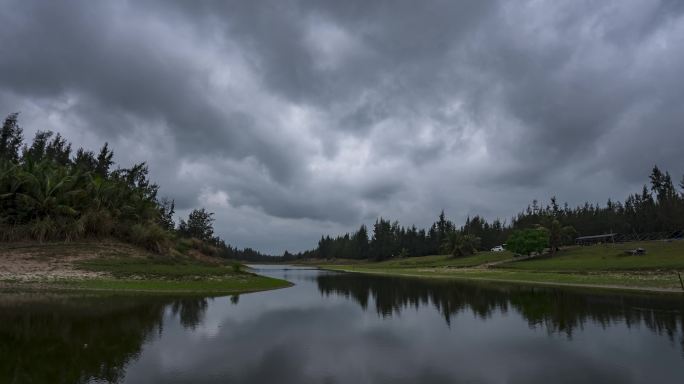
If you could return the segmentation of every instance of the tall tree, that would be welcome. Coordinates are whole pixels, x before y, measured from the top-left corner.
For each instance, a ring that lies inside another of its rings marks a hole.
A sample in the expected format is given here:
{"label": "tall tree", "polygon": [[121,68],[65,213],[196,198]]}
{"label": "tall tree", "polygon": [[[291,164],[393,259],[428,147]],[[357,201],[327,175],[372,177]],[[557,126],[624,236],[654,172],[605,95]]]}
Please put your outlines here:
{"label": "tall tree", "polygon": [[24,146],[23,150],[22,159],[25,163],[28,162],[39,162],[45,158],[46,150],[50,139],[53,135],[53,131],[37,131],[30,147]]}
{"label": "tall tree", "polygon": [[562,239],[563,233],[562,226],[558,220],[554,219],[551,222],[548,228],[549,242],[550,252],[553,257],[559,249],[562,243]]}
{"label": "tall tree", "polygon": [[354,248],[356,252],[354,258],[364,259],[368,257],[369,247],[369,243],[367,227],[365,225],[361,225],[359,229],[353,236]]}
{"label": "tall tree", "polygon": [[96,160],[92,151],[88,151],[82,148],[79,148],[76,153],[73,162],[74,166],[80,169],[85,172],[94,172],[97,164]]}
{"label": "tall tree", "polygon": [[19,150],[23,141],[23,129],[18,124],[18,113],[12,113],[6,118],[0,131],[0,160],[5,160],[16,163],[19,161]]}
{"label": "tall tree", "polygon": [[172,231],[175,227],[175,223],[173,219],[173,216],[175,212],[175,201],[167,198],[163,198],[159,201],[158,205],[160,213],[159,214],[159,223],[161,227],[167,230]]}
{"label": "tall tree", "polygon": [[70,164],[71,150],[71,144],[66,141],[66,139],[61,136],[58,132],[47,144],[45,148],[45,157],[50,160],[62,166],[66,166]]}
{"label": "tall tree", "polygon": [[109,173],[110,168],[113,164],[113,152],[108,147],[108,143],[105,143],[101,149],[96,159],[95,172],[103,177],[107,177]]}

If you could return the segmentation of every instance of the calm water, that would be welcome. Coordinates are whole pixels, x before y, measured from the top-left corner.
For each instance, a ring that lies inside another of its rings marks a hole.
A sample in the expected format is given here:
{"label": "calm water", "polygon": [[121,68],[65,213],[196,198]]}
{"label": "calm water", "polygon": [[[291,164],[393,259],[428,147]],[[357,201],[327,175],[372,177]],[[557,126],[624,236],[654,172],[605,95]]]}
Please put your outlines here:
{"label": "calm water", "polygon": [[291,280],[296,286],[282,290],[219,298],[142,298],[71,296],[40,296],[4,293],[0,298],[0,383],[120,382],[125,383],[595,383],[684,383],[684,298],[676,296],[609,294],[574,290],[398,279],[275,267],[258,267],[261,273]]}

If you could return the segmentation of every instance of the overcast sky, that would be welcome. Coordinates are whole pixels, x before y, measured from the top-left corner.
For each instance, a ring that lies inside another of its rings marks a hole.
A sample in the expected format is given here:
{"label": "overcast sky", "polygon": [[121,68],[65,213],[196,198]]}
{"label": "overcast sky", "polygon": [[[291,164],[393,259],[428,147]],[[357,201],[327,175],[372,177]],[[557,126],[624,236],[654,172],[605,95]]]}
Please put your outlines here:
{"label": "overcast sky", "polygon": [[313,248],[321,235],[343,233],[381,216],[420,226],[430,225],[442,209],[459,224],[468,215],[507,219],[534,199],[546,200],[553,195],[572,204],[620,199],[639,189],[656,163],[681,180],[684,161],[684,0],[418,1],[399,0],[264,1],[66,1],[0,0],[0,114],[17,111],[28,138],[38,129],[58,131],[78,145],[96,149],[108,140],[122,166],[146,160],[162,194],[175,199],[180,215],[202,206],[216,213],[216,232],[231,244],[275,253]]}

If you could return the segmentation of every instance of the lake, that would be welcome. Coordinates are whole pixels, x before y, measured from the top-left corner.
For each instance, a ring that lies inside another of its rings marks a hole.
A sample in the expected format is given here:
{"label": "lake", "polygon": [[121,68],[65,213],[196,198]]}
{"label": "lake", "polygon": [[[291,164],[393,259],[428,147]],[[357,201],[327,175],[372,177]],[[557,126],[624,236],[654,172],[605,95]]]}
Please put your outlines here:
{"label": "lake", "polygon": [[146,297],[5,293],[0,296],[0,383],[8,383],[318,383],[684,383],[684,296],[640,294],[500,284],[421,280],[329,272],[303,268],[275,266],[254,266],[259,273],[292,281],[296,286],[279,290],[228,297]]}

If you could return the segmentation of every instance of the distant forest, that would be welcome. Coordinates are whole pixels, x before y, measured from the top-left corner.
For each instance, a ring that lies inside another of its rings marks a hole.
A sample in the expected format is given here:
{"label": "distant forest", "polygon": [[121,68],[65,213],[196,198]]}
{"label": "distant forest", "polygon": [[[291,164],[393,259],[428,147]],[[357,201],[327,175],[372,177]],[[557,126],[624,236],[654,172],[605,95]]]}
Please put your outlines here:
{"label": "distant forest", "polygon": [[113,152],[106,142],[97,153],[81,148],[73,152],[71,144],[63,137],[50,131],[38,131],[30,143],[24,143],[23,130],[18,123],[18,114],[14,113],[6,118],[0,130],[0,241],[74,241],[88,239],[114,238],[139,245],[157,253],[169,254],[199,252],[213,256],[243,259],[263,257],[260,253],[251,249],[240,250],[228,245],[213,232],[213,213],[197,208],[176,225],[174,221],[175,205],[173,200],[158,197],[159,186],[149,180],[147,164],[140,163],[127,168],[114,168]]}
{"label": "distant forest", "polygon": [[497,219],[491,222],[479,216],[468,217],[463,225],[459,226],[445,217],[444,211],[428,229],[419,229],[414,226],[406,227],[396,222],[379,217],[370,230],[364,224],[355,232],[335,237],[323,236],[315,249],[295,254],[285,252],[284,259],[289,260],[302,258],[325,259],[337,258],[383,260],[396,257],[453,254],[454,239],[469,237],[475,239],[478,250],[486,250],[505,243],[515,231],[541,227],[570,229],[571,235],[557,242],[572,243],[577,236],[617,233],[635,237],[647,234],[661,238],[676,236],[681,237],[684,226],[684,176],[679,184],[679,193],[674,185],[671,175],[655,166],[650,175],[649,185],[644,185],[642,192],[629,195],[624,202],[608,200],[605,205],[587,203],[573,208],[566,203],[560,206],[554,196],[547,205],[541,205],[536,200],[507,223]]}

